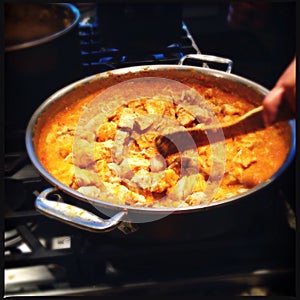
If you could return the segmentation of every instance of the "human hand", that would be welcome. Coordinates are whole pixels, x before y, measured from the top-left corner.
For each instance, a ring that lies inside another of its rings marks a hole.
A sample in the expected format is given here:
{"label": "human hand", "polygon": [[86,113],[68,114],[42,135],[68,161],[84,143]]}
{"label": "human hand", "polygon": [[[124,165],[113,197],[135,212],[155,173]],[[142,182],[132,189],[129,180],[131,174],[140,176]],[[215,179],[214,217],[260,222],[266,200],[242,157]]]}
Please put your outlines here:
{"label": "human hand", "polygon": [[294,114],[296,113],[296,56],[293,60],[283,73],[278,80],[275,85],[265,97],[262,103],[263,107],[263,118],[265,126],[272,125],[276,119],[276,117],[281,105],[288,104],[289,107]]}

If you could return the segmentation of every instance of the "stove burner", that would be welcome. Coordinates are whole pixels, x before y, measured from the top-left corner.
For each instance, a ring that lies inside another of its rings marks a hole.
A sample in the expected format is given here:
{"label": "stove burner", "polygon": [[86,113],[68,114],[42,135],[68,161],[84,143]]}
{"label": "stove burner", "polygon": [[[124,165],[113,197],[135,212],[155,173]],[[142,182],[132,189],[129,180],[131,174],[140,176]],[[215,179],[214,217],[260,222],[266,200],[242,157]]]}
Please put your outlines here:
{"label": "stove burner", "polygon": [[199,53],[199,50],[188,29],[184,22],[182,23],[181,34],[178,41],[165,46],[165,47],[152,50],[147,49],[141,52],[130,53],[116,47],[108,46],[101,42],[99,30],[98,31],[97,19],[92,23],[81,23],[79,31],[82,62],[84,73],[88,72],[90,75],[112,69],[139,65],[162,64],[177,64],[181,57],[187,54],[192,54]]}
{"label": "stove burner", "polygon": [[28,157],[26,153],[22,152],[20,152],[15,153],[8,153],[5,157],[4,171],[6,176],[9,176],[13,174],[22,167],[28,162]]}
{"label": "stove burner", "polygon": [[[23,241],[23,239],[17,228],[13,228],[9,229],[8,228],[5,230],[4,241],[5,250],[15,251],[17,245],[18,247]],[[33,231],[36,229],[37,225],[32,223],[27,223],[26,225],[29,230]],[[18,249],[17,253],[20,253],[21,251],[22,250]]]}
{"label": "stove burner", "polygon": [[5,214],[8,214],[26,209],[33,209],[33,205],[35,197],[34,192],[38,189],[45,188],[46,184],[44,180],[43,181],[38,172],[32,164],[31,164],[27,155],[25,152],[20,152],[12,154],[5,155],[5,160],[8,160],[12,159],[11,163],[11,167],[8,172],[5,173],[5,193],[4,210]]}

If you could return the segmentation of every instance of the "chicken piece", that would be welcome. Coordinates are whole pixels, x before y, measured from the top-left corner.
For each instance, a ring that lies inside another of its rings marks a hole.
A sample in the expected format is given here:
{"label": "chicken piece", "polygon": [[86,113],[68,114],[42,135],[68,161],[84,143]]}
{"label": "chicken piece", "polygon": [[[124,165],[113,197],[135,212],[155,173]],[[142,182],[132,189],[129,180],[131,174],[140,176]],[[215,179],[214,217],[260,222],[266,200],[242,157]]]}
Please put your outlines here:
{"label": "chicken piece", "polygon": [[97,132],[96,139],[97,142],[104,142],[108,140],[113,140],[115,137],[117,129],[117,125],[113,122],[106,122],[99,127]]}
{"label": "chicken piece", "polygon": [[153,114],[164,115],[166,111],[170,106],[170,105],[167,101],[159,99],[155,99],[153,100],[149,100],[145,102],[144,106],[148,114]]}
{"label": "chicken piece", "polygon": [[[108,121],[107,116],[102,113],[100,113],[95,116],[91,118],[93,119],[87,120],[87,123],[83,125],[85,130],[89,132],[93,132],[94,135],[98,136],[99,134],[99,127],[103,126],[103,125],[108,123]],[[95,113],[94,111],[93,115]]]}
{"label": "chicken piece", "polygon": [[226,172],[224,175],[224,176],[222,180],[222,184],[226,186],[235,185],[240,183],[239,179],[235,176],[234,175],[234,174]]}
{"label": "chicken piece", "polygon": [[198,174],[194,174],[189,176],[184,176],[178,180],[177,184],[169,191],[168,190],[168,195],[171,199],[176,200],[180,200],[184,201],[188,196],[192,194],[194,190],[197,183],[198,178]]}
{"label": "chicken piece", "polygon": [[93,170],[77,168],[75,168],[74,173],[72,186],[77,186],[77,188],[84,186],[95,186],[99,188],[102,192],[105,187],[101,179],[97,173]]}
{"label": "chicken piece", "polygon": [[211,202],[215,202],[221,200],[230,198],[237,195],[236,191],[234,190],[237,188],[233,187],[232,188],[232,189],[228,187],[219,187],[214,196]]}
{"label": "chicken piece", "polygon": [[150,166],[150,162],[149,159],[138,157],[128,157],[127,160],[127,162],[130,168],[133,172],[135,172],[141,169],[148,170],[149,170]]}
{"label": "chicken piece", "polygon": [[134,129],[138,132],[143,132],[148,129],[152,126],[154,122],[153,117],[149,116],[142,116],[144,117],[139,117],[136,119],[135,120]]}
{"label": "chicken piece", "polygon": [[123,180],[125,179],[130,180],[134,175],[134,173],[130,167],[130,165],[128,163],[127,159],[125,159],[120,163],[122,164],[118,164],[110,165],[110,167],[111,167],[116,171],[118,176]]}
{"label": "chicken piece", "polygon": [[120,127],[126,127],[132,129],[134,124],[134,120],[138,117],[137,116],[134,111],[134,109],[130,108],[124,108],[121,112],[119,116],[119,118],[117,122],[115,123]]}
{"label": "chicken piece", "polygon": [[168,187],[168,189],[172,188],[177,182],[179,178],[179,175],[172,169],[168,169],[164,171],[165,173],[165,182],[167,183]]}
{"label": "chicken piece", "polygon": [[49,129],[49,132],[46,137],[46,144],[55,144],[56,142],[57,137],[67,134],[74,134],[74,131],[69,130],[69,128],[68,126],[59,124],[60,122],[56,123],[53,123]]}
{"label": "chicken piece", "polygon": [[203,204],[207,204],[208,201],[207,196],[204,192],[197,192],[188,196],[185,200],[186,203],[190,206],[198,205]]}
{"label": "chicken piece", "polygon": [[130,205],[134,204],[136,206],[142,206],[142,207],[146,206],[147,202],[146,198],[142,195],[138,194],[139,193],[130,192],[128,198],[126,198],[125,203],[128,205]]}
{"label": "chicken piece", "polygon": [[99,198],[101,197],[101,193],[100,189],[95,186],[82,186],[78,188],[78,192],[79,192],[85,195],[95,198]]}
{"label": "chicken piece", "polygon": [[191,191],[188,193],[186,193],[185,188],[186,182],[188,177],[186,175],[179,180],[178,181],[176,185],[171,188],[168,192],[168,197],[173,200],[183,200],[189,195]]}
{"label": "chicken piece", "polygon": [[[196,116],[196,120],[202,125],[201,127],[199,126],[199,129],[203,129],[203,126],[202,124],[209,125],[211,124],[213,119],[212,120],[213,114],[207,107],[200,108],[202,107],[198,107],[195,111],[194,115]],[[195,126],[200,125],[198,124]]]}
{"label": "chicken piece", "polygon": [[204,93],[205,98],[210,99],[212,98],[213,94],[213,89],[211,88],[207,88]]}
{"label": "chicken piece", "polygon": [[222,114],[231,116],[234,115],[241,115],[241,111],[240,109],[229,104],[222,104],[221,107],[221,111],[220,111]]}
{"label": "chicken piece", "polygon": [[64,159],[72,152],[73,143],[74,139],[73,135],[66,133],[67,134],[62,134],[57,137],[56,140],[58,151],[60,156]]}
{"label": "chicken piece", "polygon": [[130,101],[127,105],[129,109],[130,108],[134,109],[134,112],[138,115],[143,115],[147,114],[147,112],[144,106],[144,102],[146,101],[140,100],[134,100]]}
{"label": "chicken piece", "polygon": [[64,135],[74,135],[75,133],[75,128],[68,126],[64,125],[66,126],[64,126],[59,130],[57,131],[57,135],[58,137]]}
{"label": "chicken piece", "polygon": [[90,143],[84,139],[77,139],[74,141],[73,150],[73,160],[75,165],[79,167],[86,167],[90,165],[95,162],[93,147],[93,143]]}
{"label": "chicken piece", "polygon": [[134,192],[130,191],[130,189],[129,189],[123,185],[118,184],[114,184],[109,186],[109,188],[122,203],[129,205],[136,205],[145,206],[146,202],[146,198],[142,195],[140,195]]}
{"label": "chicken piece", "polygon": [[135,110],[138,108],[144,107],[144,103],[145,101],[139,99],[137,100],[133,100],[129,101],[127,105],[129,109],[130,108],[133,108]]}
{"label": "chicken piece", "polygon": [[179,176],[172,170],[167,170],[159,172],[150,172],[146,170],[140,169],[142,170],[137,171],[133,177],[132,176],[131,182],[135,185],[141,188],[154,193],[161,193],[165,192],[168,188],[172,187],[177,181]]}
{"label": "chicken piece", "polygon": [[182,107],[178,107],[176,110],[177,118],[178,122],[182,125],[185,126],[189,126],[195,119],[195,117],[188,112]]}
{"label": "chicken piece", "polygon": [[[151,161],[151,159],[157,155],[159,155],[157,150],[155,147],[151,147],[140,149],[140,148],[136,142],[135,140],[131,145],[130,143],[130,147],[128,151],[128,157],[135,157],[143,159],[147,159],[147,160]],[[151,165],[151,162],[150,163]]]}
{"label": "chicken piece", "polygon": [[126,131],[122,130],[118,130],[114,141],[115,143],[112,149],[111,148],[111,153],[113,161],[119,164],[120,163],[123,161],[124,157],[124,153],[126,153],[127,147],[130,141],[130,133]]}
{"label": "chicken piece", "polygon": [[115,144],[114,141],[110,140],[106,140],[108,141],[100,142],[95,142],[94,145],[94,159],[95,161],[102,160],[106,160],[106,162],[111,162],[112,160],[112,150]]}
{"label": "chicken piece", "polygon": [[119,170],[120,166],[118,164],[111,162],[113,163],[107,163],[108,168],[113,172],[114,172],[115,175],[118,175],[119,174]]}
{"label": "chicken piece", "polygon": [[56,140],[56,134],[53,134],[52,130],[50,133],[49,132],[45,140],[47,145],[49,145],[54,144],[54,143]]}
{"label": "chicken piece", "polygon": [[116,191],[115,189],[118,187],[122,187],[120,188],[121,190],[123,186],[118,183],[116,183],[104,182],[104,188],[101,194],[101,199],[108,202],[113,203],[117,205],[125,205],[125,200],[124,198],[119,196]]}
{"label": "chicken piece", "polygon": [[150,168],[151,172],[159,172],[165,170],[167,165],[165,159],[162,155],[158,154],[157,154],[151,158],[150,161]]}
{"label": "chicken piece", "polygon": [[138,170],[131,179],[130,181],[133,185],[141,188],[149,191],[152,185],[152,177],[150,172],[146,170],[142,169]]}
{"label": "chicken piece", "polygon": [[257,161],[257,159],[253,153],[252,151],[247,148],[242,148],[244,149],[240,149],[234,157],[233,156],[232,162],[239,164],[245,169],[249,167],[249,166]]}
{"label": "chicken piece", "polygon": [[121,180],[121,178],[119,176],[118,172],[116,172],[116,169],[112,168],[111,165],[104,160],[100,160],[96,162],[96,166],[97,172],[98,173],[101,180],[108,182],[120,182]]}
{"label": "chicken piece", "polygon": [[151,185],[150,190],[151,192],[160,193],[167,191],[167,189],[173,186],[174,183],[175,185],[178,179],[178,176],[172,169],[168,170],[169,169],[166,170],[161,172],[151,173]]}
{"label": "chicken piece", "polygon": [[240,183],[241,181],[242,176],[244,169],[244,168],[239,165],[231,165],[231,167],[229,171],[227,176],[231,175],[232,176],[237,179]]}
{"label": "chicken piece", "polygon": [[136,139],[136,142],[141,150],[146,148],[151,147],[156,148],[155,143],[155,139],[158,134],[154,132],[148,132],[140,136]]}
{"label": "chicken piece", "polygon": [[169,187],[169,183],[165,181],[165,172],[161,172],[157,173],[152,173],[151,178],[151,184],[150,191],[156,193],[164,193],[167,189]]}
{"label": "chicken piece", "polygon": [[[108,120],[108,121],[112,121],[116,123],[118,123],[120,116],[122,112],[126,107],[123,105],[122,105],[117,108],[117,109],[107,116]],[[133,111],[131,110],[130,110],[131,112]]]}
{"label": "chicken piece", "polygon": [[259,140],[258,140],[255,134],[253,133],[249,133],[240,137],[239,136],[235,138],[236,140],[240,138],[240,142],[241,142],[243,148],[248,148],[246,149],[252,150],[261,143],[263,142]]}
{"label": "chicken piece", "polygon": [[201,192],[205,191],[205,189],[207,186],[207,182],[204,175],[201,173],[197,173],[199,174],[194,174],[192,175],[194,179],[193,188],[193,193]]}
{"label": "chicken piece", "polygon": [[[142,195],[144,196],[147,201],[147,203],[152,203],[155,199],[154,195],[153,194],[149,189],[150,188],[142,188],[138,183],[138,181],[139,179],[137,175],[134,180],[132,180],[133,176],[131,179],[125,179],[127,178],[122,179],[122,183],[121,184],[125,186],[131,191],[137,194]],[[142,170],[138,171],[141,172],[146,172],[148,171]],[[145,185],[147,185],[148,187],[148,185],[144,180]],[[137,179],[137,182],[134,181]],[[143,185],[142,183],[141,185]]]}

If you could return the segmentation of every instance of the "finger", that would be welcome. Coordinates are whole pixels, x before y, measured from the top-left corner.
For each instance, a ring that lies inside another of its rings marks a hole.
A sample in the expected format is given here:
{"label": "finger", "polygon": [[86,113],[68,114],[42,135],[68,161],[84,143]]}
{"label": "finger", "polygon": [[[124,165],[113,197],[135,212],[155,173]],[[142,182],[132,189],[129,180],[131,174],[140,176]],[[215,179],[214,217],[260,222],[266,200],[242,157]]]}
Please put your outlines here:
{"label": "finger", "polygon": [[283,88],[279,87],[275,87],[269,92],[265,98],[262,103],[263,107],[263,118],[264,124],[265,126],[269,126],[273,124],[276,119],[277,113],[280,105],[283,100],[283,95],[284,91]]}

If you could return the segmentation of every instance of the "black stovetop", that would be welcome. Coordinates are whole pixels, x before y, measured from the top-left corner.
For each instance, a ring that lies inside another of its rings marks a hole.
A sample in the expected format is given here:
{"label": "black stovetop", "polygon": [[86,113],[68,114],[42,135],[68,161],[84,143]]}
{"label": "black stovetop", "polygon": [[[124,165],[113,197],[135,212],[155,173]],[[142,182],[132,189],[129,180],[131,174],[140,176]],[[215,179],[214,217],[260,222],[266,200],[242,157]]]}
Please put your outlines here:
{"label": "black stovetop", "polygon": [[[27,161],[16,173],[6,179],[5,242],[5,269],[7,273],[7,295],[29,294],[34,295],[65,295],[142,295],[146,293],[150,295],[175,295],[179,293],[186,295],[235,295],[259,293],[263,295],[294,295],[295,287],[295,219],[289,199],[292,195],[284,187],[284,181],[269,193],[270,200],[255,214],[249,222],[222,234],[203,237],[197,235],[197,231],[194,227],[194,239],[185,241],[139,240],[131,237],[136,233],[126,234],[115,228],[116,232],[98,234],[75,228],[42,215],[34,209],[35,196],[50,185],[39,176],[33,166]],[[32,277],[27,282],[20,280],[18,272],[29,273]],[[70,204],[68,197],[64,194],[64,200]],[[21,193],[23,202],[18,200]],[[37,267],[46,269],[36,271]]]}

